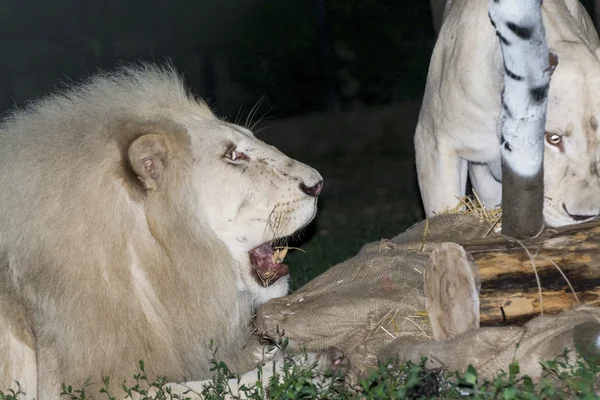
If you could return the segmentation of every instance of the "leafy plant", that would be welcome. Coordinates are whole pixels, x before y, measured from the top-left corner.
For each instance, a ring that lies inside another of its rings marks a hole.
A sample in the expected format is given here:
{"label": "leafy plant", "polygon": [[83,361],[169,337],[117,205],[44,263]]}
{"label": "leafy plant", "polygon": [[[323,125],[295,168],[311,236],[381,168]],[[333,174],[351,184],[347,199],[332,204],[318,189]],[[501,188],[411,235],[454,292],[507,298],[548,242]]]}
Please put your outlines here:
{"label": "leafy plant", "polygon": [[[303,354],[287,357],[281,373],[275,374],[270,380],[267,388],[259,381],[254,385],[240,387],[240,394],[232,391],[228,384],[228,379],[239,379],[238,375],[232,373],[224,363],[215,359],[211,360],[213,379],[200,394],[207,400],[244,398],[253,400],[274,399],[321,399],[336,400],[349,399],[372,400],[405,399],[468,399],[481,400],[494,399],[515,400],[598,399],[598,379],[600,375],[600,366],[581,358],[571,363],[566,351],[562,356],[542,364],[544,372],[540,381],[536,383],[529,377],[520,375],[519,363],[513,362],[508,367],[508,371],[501,371],[491,380],[481,380],[476,369],[471,366],[462,373],[450,373],[446,371],[426,369],[426,358],[417,363],[408,362],[402,363],[381,364],[354,387],[345,385],[338,374],[320,372],[312,365],[301,367],[305,360]],[[113,399],[125,397],[146,400],[161,400],[184,399],[189,397],[172,394],[170,390],[162,388],[166,382],[163,378],[150,382],[145,372],[144,363],[140,361],[138,373],[134,375],[134,386],[122,386],[123,393],[109,393],[109,377],[103,379],[103,388],[92,394],[87,383],[81,390],[68,386],[63,386],[62,398],[77,400],[97,398]],[[18,384],[16,389],[0,393],[0,400],[19,400],[27,398]]]}

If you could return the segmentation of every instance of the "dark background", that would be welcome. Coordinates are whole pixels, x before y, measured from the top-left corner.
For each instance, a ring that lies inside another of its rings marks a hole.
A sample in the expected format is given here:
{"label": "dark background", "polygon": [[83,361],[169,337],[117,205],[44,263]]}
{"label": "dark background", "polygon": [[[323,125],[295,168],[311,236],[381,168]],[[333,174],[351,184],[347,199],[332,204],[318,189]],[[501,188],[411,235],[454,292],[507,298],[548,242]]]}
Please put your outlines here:
{"label": "dark background", "polygon": [[[434,44],[434,33],[429,0],[423,0],[77,0],[0,0],[0,109],[7,109],[48,92],[61,80],[76,79],[99,69],[111,69],[119,63],[139,60],[162,61],[170,59],[197,93],[204,97],[224,116],[235,116],[244,108],[251,107],[260,99],[272,118],[299,115],[335,108],[344,110],[364,106],[375,106],[419,98],[423,88],[430,54]],[[593,17],[593,0],[583,0]]]}
{"label": "dark background", "polygon": [[[362,244],[397,234],[423,217],[416,183],[412,139],[435,36],[430,2],[426,0],[179,0],[0,0],[0,110],[7,110],[52,91],[62,81],[75,81],[100,69],[111,69],[123,62],[170,60],[195,92],[209,102],[219,116],[250,126],[261,117],[259,138],[275,145],[288,154],[319,169],[325,179],[319,216],[299,241],[306,253],[297,252],[289,256],[295,286],[301,285],[330,266],[355,254]],[[593,0],[583,2],[594,16]]]}
{"label": "dark background", "polygon": [[251,107],[263,96],[263,105],[273,117],[301,115],[335,106],[346,108],[353,105],[377,105],[418,97],[421,92],[434,39],[429,4],[426,0],[360,1],[336,0],[128,0],[0,0],[0,108],[5,109],[48,92],[61,80],[78,78],[102,68],[111,69],[120,61],[150,60],[159,61],[170,58],[192,87],[218,109],[222,115],[236,115],[241,107]]}

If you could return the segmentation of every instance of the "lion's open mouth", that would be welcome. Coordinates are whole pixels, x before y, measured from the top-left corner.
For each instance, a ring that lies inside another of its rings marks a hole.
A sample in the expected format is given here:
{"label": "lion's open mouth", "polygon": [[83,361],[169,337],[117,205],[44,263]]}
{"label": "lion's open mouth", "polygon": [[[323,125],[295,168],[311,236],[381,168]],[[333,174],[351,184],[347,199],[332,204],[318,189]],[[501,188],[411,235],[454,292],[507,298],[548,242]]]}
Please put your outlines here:
{"label": "lion's open mouth", "polygon": [[287,247],[274,247],[272,243],[265,243],[249,251],[252,276],[262,285],[266,287],[274,283],[282,277],[289,274],[288,266],[282,262],[287,252]]}

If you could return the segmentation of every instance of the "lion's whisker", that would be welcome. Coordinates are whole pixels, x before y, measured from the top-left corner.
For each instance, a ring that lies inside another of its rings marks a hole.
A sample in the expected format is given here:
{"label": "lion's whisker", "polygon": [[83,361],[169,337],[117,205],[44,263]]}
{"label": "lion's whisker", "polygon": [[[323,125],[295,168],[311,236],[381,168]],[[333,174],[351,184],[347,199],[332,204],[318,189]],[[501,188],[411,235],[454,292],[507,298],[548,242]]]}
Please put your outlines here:
{"label": "lion's whisker", "polygon": [[243,106],[242,106],[240,107],[239,107],[234,120],[234,124],[238,124],[239,125],[240,120],[243,110]]}
{"label": "lion's whisker", "polygon": [[244,126],[250,130],[251,130],[250,125],[252,124],[252,120],[256,114],[264,98],[263,94],[251,109],[247,116]]}
{"label": "lion's whisker", "polygon": [[278,220],[278,214],[276,211],[276,206],[270,213],[266,223],[262,238],[265,242],[272,238],[276,237],[276,233]]}
{"label": "lion's whisker", "polygon": [[[266,116],[268,115],[266,114],[270,113],[273,107],[272,105],[266,112],[262,114],[262,116],[258,118],[256,122],[251,125],[250,130],[254,132],[255,127],[261,122],[264,120],[267,120],[271,118]],[[263,128],[254,133],[256,134],[261,131],[265,129]]]}

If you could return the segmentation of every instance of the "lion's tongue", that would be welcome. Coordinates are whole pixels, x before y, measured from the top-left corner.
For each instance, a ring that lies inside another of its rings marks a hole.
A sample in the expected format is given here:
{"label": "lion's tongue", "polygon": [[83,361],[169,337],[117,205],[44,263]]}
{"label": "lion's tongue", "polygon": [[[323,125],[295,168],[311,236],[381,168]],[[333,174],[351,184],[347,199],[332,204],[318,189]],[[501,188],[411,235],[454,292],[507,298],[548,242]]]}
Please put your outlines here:
{"label": "lion's tongue", "polygon": [[289,270],[287,265],[281,262],[278,263],[273,261],[273,256],[276,252],[270,244],[266,243],[257,247],[249,252],[250,261],[253,275],[257,281],[265,287],[276,282],[280,278],[289,274]]}

